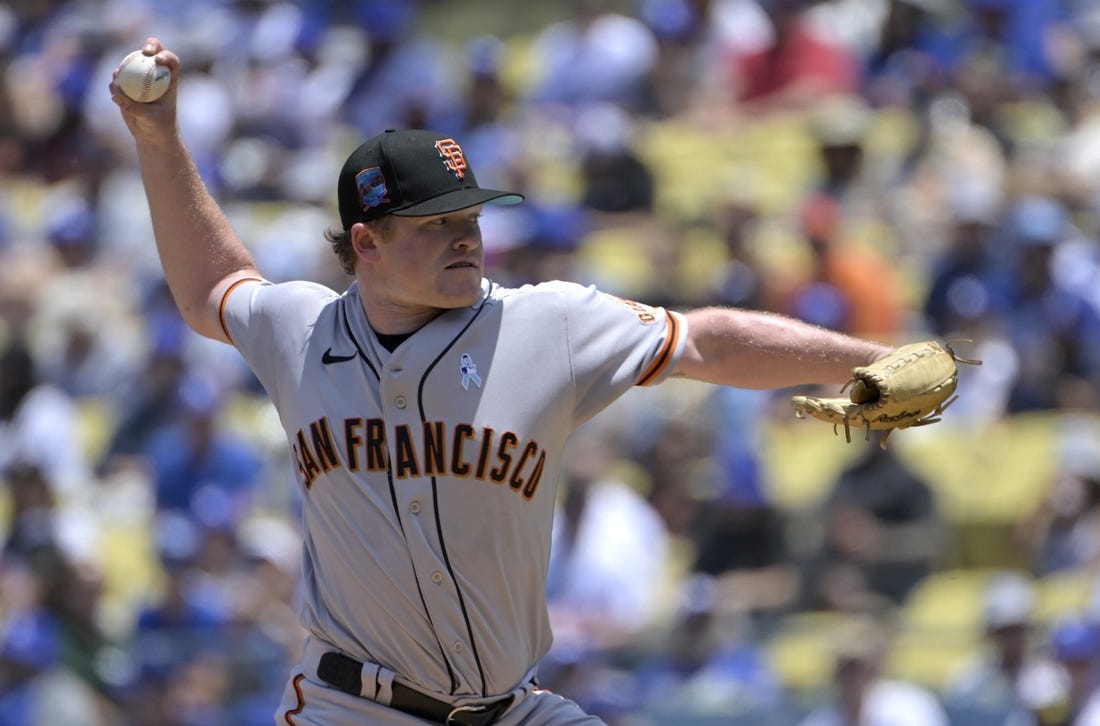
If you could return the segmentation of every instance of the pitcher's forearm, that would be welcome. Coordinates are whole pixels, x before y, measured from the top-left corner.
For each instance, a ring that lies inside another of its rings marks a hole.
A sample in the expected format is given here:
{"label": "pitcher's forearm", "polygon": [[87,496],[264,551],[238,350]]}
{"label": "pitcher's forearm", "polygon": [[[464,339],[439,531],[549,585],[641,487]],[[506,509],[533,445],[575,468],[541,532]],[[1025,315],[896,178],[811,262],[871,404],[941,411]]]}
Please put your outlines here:
{"label": "pitcher's forearm", "polygon": [[688,313],[689,337],[686,349],[677,372],[683,376],[709,382],[745,388],[772,389],[812,383],[841,383],[847,380],[854,366],[865,365],[887,354],[892,348],[880,343],[856,338],[779,315],[739,309],[707,308]]}

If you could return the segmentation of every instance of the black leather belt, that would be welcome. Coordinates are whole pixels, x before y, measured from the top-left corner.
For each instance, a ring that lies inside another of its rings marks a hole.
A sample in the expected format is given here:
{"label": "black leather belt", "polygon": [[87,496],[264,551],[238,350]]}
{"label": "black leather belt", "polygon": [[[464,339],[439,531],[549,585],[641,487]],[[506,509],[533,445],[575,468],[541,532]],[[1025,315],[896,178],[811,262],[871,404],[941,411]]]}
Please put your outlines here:
{"label": "black leather belt", "polygon": [[[457,706],[431,697],[393,681],[389,707],[417,717],[448,726],[488,726],[496,722],[512,703],[515,697],[511,695],[490,703],[480,705]],[[354,696],[361,696],[361,676],[363,664],[338,652],[327,652],[321,656],[317,670],[318,677],[330,685]]]}

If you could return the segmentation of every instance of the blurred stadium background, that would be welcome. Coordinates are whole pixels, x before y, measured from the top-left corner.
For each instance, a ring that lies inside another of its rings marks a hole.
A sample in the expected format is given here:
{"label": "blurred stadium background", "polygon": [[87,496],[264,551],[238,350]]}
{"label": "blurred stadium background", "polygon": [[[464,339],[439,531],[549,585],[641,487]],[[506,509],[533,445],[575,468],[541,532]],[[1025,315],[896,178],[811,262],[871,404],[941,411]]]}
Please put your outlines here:
{"label": "blurred stadium background", "polygon": [[280,428],[261,391],[233,349],[199,339],[183,327],[162,284],[131,141],[106,90],[113,67],[151,34],[182,56],[181,128],[207,182],[270,279],[306,277],[341,289],[347,285],[321,235],[337,221],[332,195],[338,166],[358,140],[395,125],[448,131],[464,144],[483,185],[526,190],[527,205],[485,214],[485,240],[492,277],[508,285],[561,277],[673,309],[714,303],[772,310],[880,340],[961,339],[959,353],[986,363],[961,370],[960,398],[939,425],[897,433],[888,449],[792,418],[789,394],[720,390],[676,381],[628,395],[593,422],[574,445],[556,529],[549,590],[557,643],[543,666],[543,682],[613,724],[825,724],[854,695],[905,724],[1100,724],[1100,224],[1100,2],[1090,0],[250,0],[12,0],[0,6],[0,680],[0,723],[245,726],[270,723],[297,647],[298,493]]}

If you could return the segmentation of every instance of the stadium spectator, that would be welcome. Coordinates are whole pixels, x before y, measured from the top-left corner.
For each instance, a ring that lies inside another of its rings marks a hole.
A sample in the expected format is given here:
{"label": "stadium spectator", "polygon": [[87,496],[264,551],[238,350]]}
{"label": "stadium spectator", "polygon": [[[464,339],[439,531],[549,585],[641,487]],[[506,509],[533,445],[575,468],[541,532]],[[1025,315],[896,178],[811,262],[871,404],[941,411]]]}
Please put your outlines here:
{"label": "stadium spectator", "polygon": [[551,622],[556,634],[556,648],[613,648],[638,636],[661,614],[661,594],[665,586],[670,544],[667,527],[647,499],[622,478],[617,448],[606,437],[593,437],[576,439],[571,446],[564,499],[554,520],[547,592]]}
{"label": "stadium spectator", "polygon": [[727,591],[708,575],[693,575],[680,587],[679,602],[668,629],[645,649],[633,670],[644,705],[656,713],[685,719],[736,716],[770,723],[790,720],[791,712],[788,695],[762,649],[753,640],[745,615],[724,601]]}
{"label": "stadium spectator", "polygon": [[1062,666],[1068,675],[1067,700],[1064,716],[1057,723],[1064,726],[1097,726],[1100,722],[1100,624],[1083,617],[1070,617],[1055,623],[1049,637],[1054,657]]}
{"label": "stadium spectator", "polygon": [[877,445],[880,434],[875,433],[862,455],[840,472],[820,509],[823,541],[819,555],[812,559],[807,582],[809,601],[826,609],[849,610],[861,608],[860,600],[868,597],[898,604],[903,603],[912,589],[937,566],[947,547],[947,529],[938,508],[936,494],[928,482],[901,459],[891,447],[883,448]]}
{"label": "stadium spectator", "polygon": [[947,726],[949,721],[935,694],[914,683],[885,677],[883,671],[890,646],[889,635],[882,624],[862,617],[835,633],[833,657],[832,692],[826,703],[816,708],[800,722],[800,726],[847,726],[853,724],[864,726]]}
{"label": "stadium spectator", "polygon": [[743,112],[757,114],[781,111],[801,111],[811,107],[822,97],[852,93],[858,88],[858,64],[852,50],[823,35],[814,25],[807,21],[807,8],[813,4],[800,0],[758,0],[771,25],[771,41],[763,48],[732,53],[728,60],[733,102]]}
{"label": "stadium spectator", "polygon": [[998,574],[990,581],[983,596],[982,623],[986,640],[984,649],[949,677],[944,696],[948,708],[954,712],[1007,714],[1026,723],[1042,712],[1055,712],[1063,706],[1065,698],[1065,677],[1059,665],[1039,649],[1036,634],[1038,624],[1035,612],[1037,595],[1033,579],[1019,572],[1007,571]]}
{"label": "stadium spectator", "polygon": [[1067,210],[1058,200],[1043,196],[1024,196],[1012,206],[1008,220],[1013,268],[1005,324],[1009,327],[1011,341],[1019,358],[1019,368],[1008,402],[1009,412],[1017,412],[1079,407],[1094,408],[1100,399],[1100,310],[1076,287],[1070,284],[1056,263],[1058,250],[1073,234]]}

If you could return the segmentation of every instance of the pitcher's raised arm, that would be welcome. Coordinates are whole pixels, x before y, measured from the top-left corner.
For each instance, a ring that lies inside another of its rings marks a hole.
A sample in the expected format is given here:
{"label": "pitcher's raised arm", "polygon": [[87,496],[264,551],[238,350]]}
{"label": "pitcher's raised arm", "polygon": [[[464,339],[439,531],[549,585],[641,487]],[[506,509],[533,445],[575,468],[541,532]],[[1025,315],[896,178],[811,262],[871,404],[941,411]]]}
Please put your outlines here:
{"label": "pitcher's raised arm", "polygon": [[117,68],[110,85],[111,98],[118,106],[136,144],[142,178],[151,214],[155,239],[166,280],[181,314],[192,329],[205,336],[228,342],[219,322],[218,309],[223,291],[237,279],[258,276],[252,257],[207,189],[179,132],[177,113],[180,59],[157,39],[150,37],[142,45],[141,51],[171,72],[171,81],[167,91],[155,100],[143,103],[129,98],[119,86]]}

